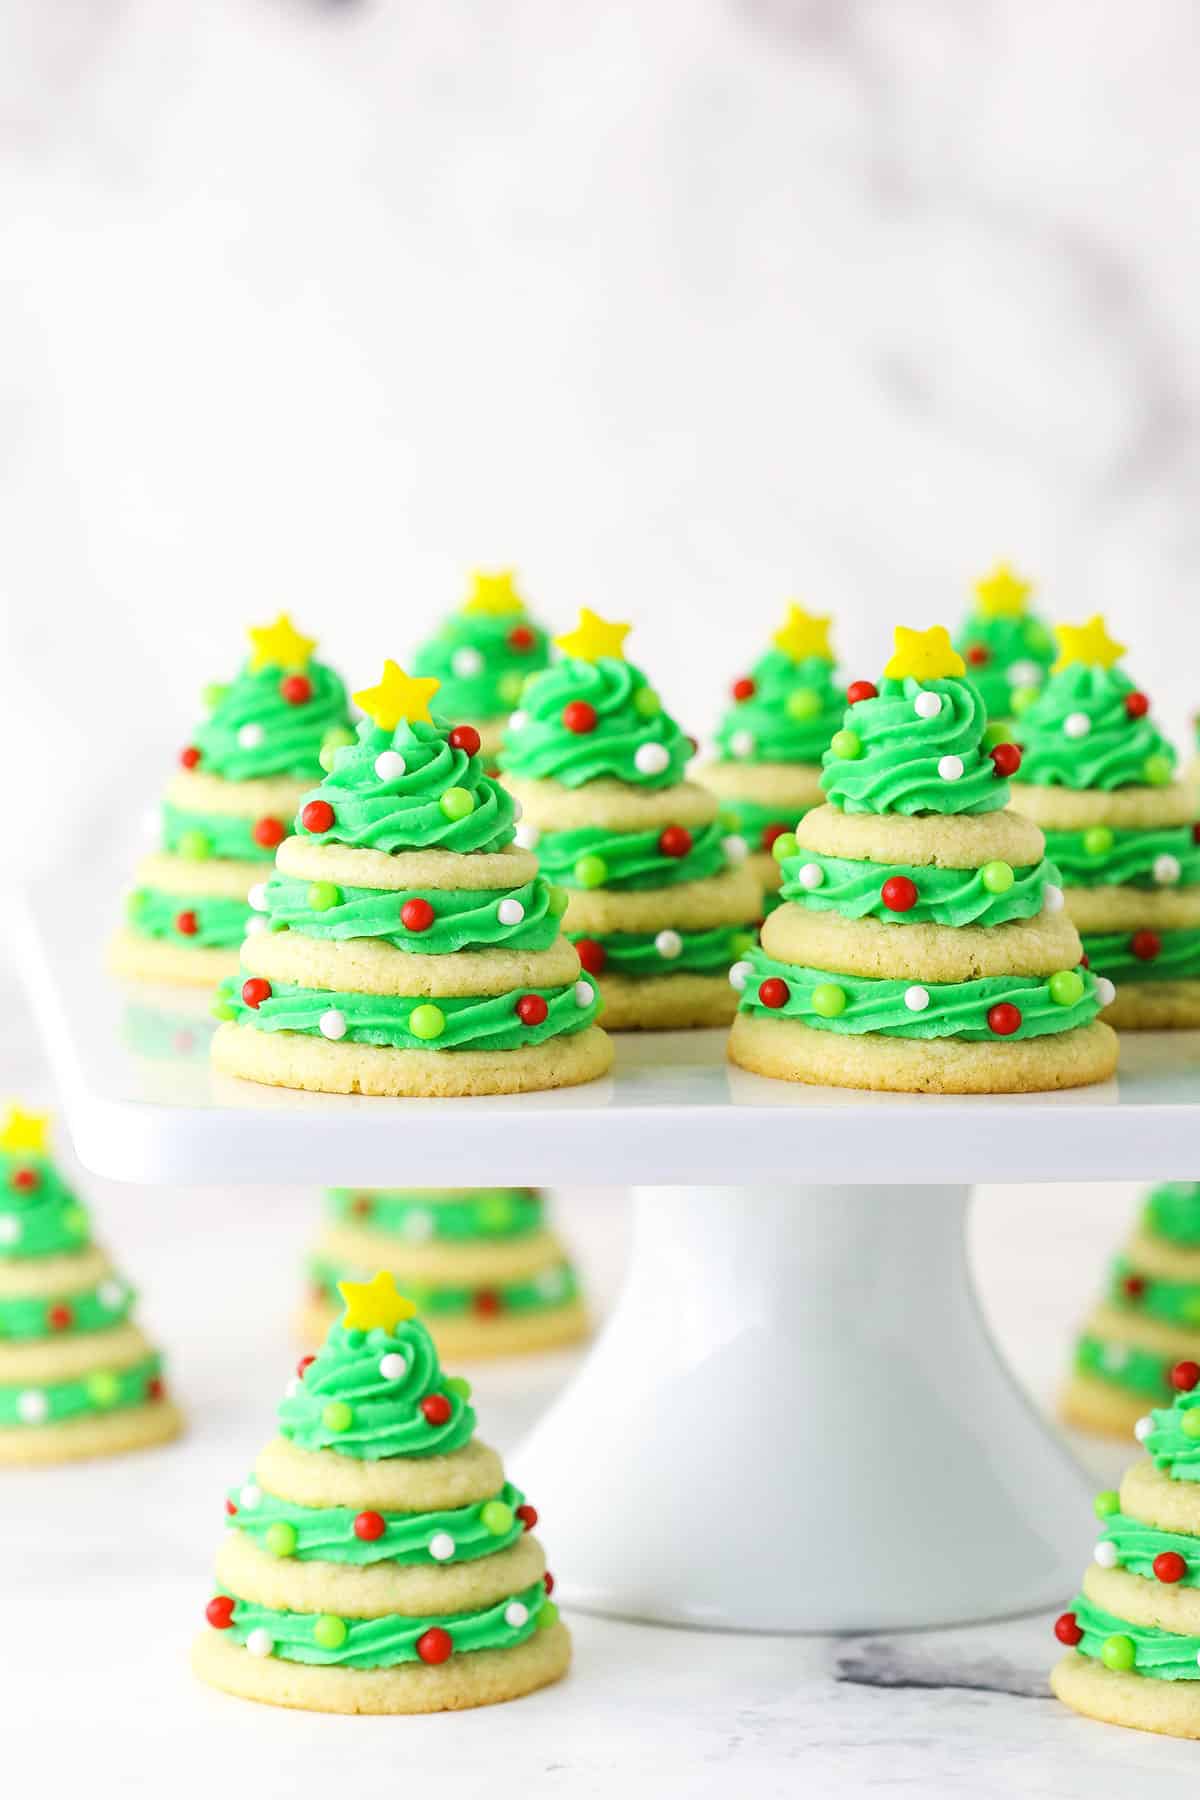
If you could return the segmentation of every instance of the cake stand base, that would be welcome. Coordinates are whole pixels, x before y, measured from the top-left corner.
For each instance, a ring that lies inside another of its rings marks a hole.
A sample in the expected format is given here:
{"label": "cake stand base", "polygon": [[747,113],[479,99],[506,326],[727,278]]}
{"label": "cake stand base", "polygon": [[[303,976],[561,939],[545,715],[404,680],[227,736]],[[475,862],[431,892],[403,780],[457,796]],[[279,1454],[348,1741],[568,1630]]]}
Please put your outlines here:
{"label": "cake stand base", "polygon": [[631,1268],[616,1311],[582,1371],[511,1460],[515,1477],[541,1512],[562,1599],[585,1610],[674,1624],[761,1631],[867,1631],[971,1622],[1065,1603],[1089,1557],[1091,1510],[1084,1476],[1038,1418],[999,1359],[979,1312],[965,1261],[966,1187],[774,1186],[635,1189]]}

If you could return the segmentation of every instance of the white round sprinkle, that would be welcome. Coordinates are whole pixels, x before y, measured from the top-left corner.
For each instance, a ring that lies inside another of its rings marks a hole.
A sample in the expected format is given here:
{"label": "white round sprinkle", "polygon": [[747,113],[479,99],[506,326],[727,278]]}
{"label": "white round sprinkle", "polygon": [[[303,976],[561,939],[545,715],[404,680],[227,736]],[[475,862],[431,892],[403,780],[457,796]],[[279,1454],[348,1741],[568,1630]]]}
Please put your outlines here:
{"label": "white round sprinkle", "polygon": [[1156,857],[1153,866],[1153,873],[1155,881],[1162,885],[1169,885],[1179,881],[1181,873],[1181,865],[1178,859],[1173,855],[1164,853]]}
{"label": "white round sprinkle", "polygon": [[525,909],[522,903],[514,898],[505,898],[499,904],[497,910],[497,916],[500,923],[507,926],[514,926],[520,924],[525,916]]}
{"label": "white round sprinkle", "polygon": [[19,1216],[15,1214],[0,1214],[0,1245],[10,1246],[18,1242],[21,1234],[21,1222]]}
{"label": "white round sprinkle", "polygon": [[942,709],[942,699],[941,695],[931,690],[924,690],[914,697],[913,708],[916,715],[924,719],[931,719],[937,717]]}
{"label": "white round sprinkle", "polygon": [[1043,890],[1043,900],[1044,910],[1050,913],[1056,913],[1061,911],[1065,903],[1063,889],[1054,883],[1047,883]]}
{"label": "white round sprinkle", "polygon": [[97,1291],[97,1296],[106,1310],[112,1311],[116,1310],[123,1304],[126,1294],[126,1289],[120,1281],[113,1279],[108,1279],[101,1283]]}
{"label": "white round sprinkle", "polygon": [[507,1624],[514,1629],[522,1628],[528,1621],[529,1615],[527,1607],[518,1600],[512,1600],[506,1608],[504,1616]]}
{"label": "white round sprinkle", "polygon": [[1095,1546],[1093,1554],[1095,1563],[1104,1568],[1112,1568],[1117,1565],[1118,1559],[1116,1547],[1111,1541],[1102,1539]]}
{"label": "white round sprinkle", "polygon": [[812,861],[803,865],[798,872],[797,878],[801,886],[810,891],[820,888],[824,882],[825,876],[822,867]]}
{"label": "white round sprinkle", "polygon": [[745,838],[739,834],[733,833],[722,839],[722,848],[728,861],[738,863],[744,861],[748,854],[749,847]]}
{"label": "white round sprinkle", "polygon": [[347,1021],[345,1015],[340,1009],[330,1008],[323,1013],[319,1020],[319,1029],[325,1038],[334,1041],[340,1040],[345,1036],[347,1029]]}
{"label": "white round sprinkle", "polygon": [[518,732],[524,729],[529,723],[529,716],[527,712],[519,709],[513,712],[508,721],[508,731]]}
{"label": "white round sprinkle", "polygon": [[255,1483],[251,1482],[243,1485],[238,1496],[239,1504],[243,1510],[254,1510],[260,1505],[262,1498],[262,1489]]}
{"label": "white round sprinkle", "polygon": [[1116,996],[1116,987],[1109,978],[1101,976],[1097,978],[1096,987],[1097,998],[1102,1008],[1111,1005]]}
{"label": "white round sprinkle", "polygon": [[925,987],[918,985],[914,985],[907,988],[904,994],[904,1003],[907,1009],[913,1012],[922,1012],[930,1005],[930,995]]}
{"label": "white round sprinkle", "polygon": [[268,928],[268,920],[258,914],[254,914],[246,919],[245,929],[247,936],[254,936],[264,933]]}
{"label": "white round sprinkle", "polygon": [[527,821],[523,821],[517,825],[515,833],[515,843],[519,848],[532,851],[538,846],[541,836],[541,830]]}
{"label": "white round sprinkle", "polygon": [[250,907],[258,912],[266,912],[268,908],[267,893],[267,884],[263,882],[258,882],[251,887],[247,896]]}
{"label": "white round sprinkle", "polygon": [[1105,1368],[1115,1374],[1125,1368],[1129,1361],[1131,1353],[1129,1346],[1118,1344],[1110,1344],[1103,1347],[1101,1354],[1101,1360]]}
{"label": "white round sprinkle", "polygon": [[396,781],[406,773],[406,761],[403,755],[394,749],[381,752],[374,762],[374,771],[377,777],[384,782]]}
{"label": "white round sprinkle", "polygon": [[301,1383],[298,1377],[293,1376],[285,1385],[285,1397],[290,1399],[295,1397],[299,1392],[301,1387]]}
{"label": "white round sprinkle", "polygon": [[25,1423],[40,1423],[46,1419],[48,1412],[48,1402],[45,1394],[38,1390],[27,1390],[18,1395],[17,1408],[18,1416]]}
{"label": "white round sprinkle", "polygon": [[754,755],[755,741],[752,732],[741,730],[734,733],[730,740],[730,748],[735,756],[741,758],[748,758]]}
{"label": "white round sprinkle", "polygon": [[1150,1415],[1145,1415],[1137,1420],[1134,1429],[1135,1439],[1139,1442],[1144,1442],[1154,1429],[1154,1421]]}
{"label": "white round sprinkle", "polygon": [[465,678],[477,675],[484,666],[482,654],[472,647],[466,646],[455,651],[451,659],[452,672],[458,677]]}
{"label": "white round sprinkle", "polygon": [[1063,733],[1071,739],[1081,738],[1089,734],[1091,730],[1091,721],[1087,714],[1080,712],[1068,714],[1063,723]]}
{"label": "white round sprinkle", "polygon": [[441,1562],[446,1562],[454,1556],[456,1547],[455,1541],[449,1532],[439,1531],[432,1536],[429,1543],[429,1551],[434,1560]]}
{"label": "white round sprinkle", "polygon": [[565,1274],[561,1267],[550,1267],[539,1272],[534,1278],[534,1284],[540,1296],[548,1301],[560,1298],[565,1288]]}
{"label": "white round sprinkle", "polygon": [[243,748],[252,749],[261,746],[264,741],[265,735],[264,728],[258,723],[248,723],[239,729],[237,735],[238,744]]}
{"label": "white round sprinkle", "polygon": [[733,964],[729,971],[728,979],[731,986],[737,991],[743,991],[753,971],[753,966],[749,961],[741,960]]}
{"label": "white round sprinkle", "polygon": [[390,1352],[381,1359],[379,1366],[379,1374],[386,1380],[391,1381],[403,1379],[408,1373],[408,1360],[404,1354],[397,1352]]}
{"label": "white round sprinkle", "polygon": [[964,765],[962,759],[956,755],[950,754],[942,757],[939,761],[937,767],[938,775],[947,782],[953,782],[959,780],[964,772]]}
{"label": "white round sprinkle", "polygon": [[247,1637],[245,1647],[250,1654],[259,1658],[267,1658],[273,1653],[274,1645],[272,1637],[266,1629],[260,1627],[252,1631]]}
{"label": "white round sprinkle", "polygon": [[521,802],[514,797],[511,800],[513,821],[515,823],[519,822],[523,816],[523,807]]}
{"label": "white round sprinkle", "polygon": [[1017,661],[1006,669],[1006,679],[1011,687],[1035,687],[1040,685],[1042,678],[1042,672],[1038,664],[1032,661]]}
{"label": "white round sprinkle", "polygon": [[574,992],[576,1005],[581,1008],[586,1008],[592,1004],[594,997],[594,990],[588,981],[581,980],[576,983]]}
{"label": "white round sprinkle", "polygon": [[654,941],[656,950],[661,957],[667,960],[674,960],[682,953],[683,945],[682,939],[679,933],[670,929],[665,929],[657,934]]}
{"label": "white round sprinkle", "polygon": [[433,1236],[436,1228],[433,1214],[426,1208],[416,1208],[404,1215],[401,1231],[407,1242],[428,1242]]}
{"label": "white round sprinkle", "polygon": [[665,746],[653,742],[640,745],[635,754],[634,761],[635,767],[640,773],[650,775],[660,774],[668,768],[671,756]]}

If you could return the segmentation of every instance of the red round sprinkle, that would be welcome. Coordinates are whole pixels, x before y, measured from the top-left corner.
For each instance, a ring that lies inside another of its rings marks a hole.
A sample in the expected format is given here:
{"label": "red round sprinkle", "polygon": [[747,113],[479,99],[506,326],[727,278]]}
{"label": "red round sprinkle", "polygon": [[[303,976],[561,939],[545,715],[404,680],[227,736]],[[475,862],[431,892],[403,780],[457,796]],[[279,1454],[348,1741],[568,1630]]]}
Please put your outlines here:
{"label": "red round sprinkle", "polygon": [[562,714],[562,722],[565,728],[576,734],[587,734],[595,729],[597,722],[596,708],[589,701],[577,700],[568,703],[564,708]]}
{"label": "red round sprinkle", "polygon": [[201,759],[201,751],[197,746],[189,745],[180,752],[179,761],[184,768],[191,769],[196,767]]}
{"label": "red round sprinkle", "polygon": [[271,997],[272,989],[270,982],[263,978],[253,977],[246,980],[242,987],[241,994],[243,1002],[252,1009],[257,1010],[263,1001]]}
{"label": "red round sprinkle", "polygon": [[493,1289],[484,1289],[476,1292],[473,1298],[473,1310],[482,1317],[494,1317],[502,1311],[502,1297]]}
{"label": "red round sprinkle", "polygon": [[1154,961],[1162,951],[1162,940],[1158,933],[1149,929],[1142,929],[1134,933],[1130,941],[1130,948],[1134,956],[1143,961]]}
{"label": "red round sprinkle", "polygon": [[905,876],[893,876],[884,882],[880,891],[883,904],[890,910],[897,912],[907,912],[915,906],[919,897],[916,885],[911,879]]}
{"label": "red round sprinkle", "polygon": [[296,1368],[297,1377],[302,1380],[308,1367],[316,1360],[315,1354],[307,1354],[298,1361]]}
{"label": "red round sprinkle", "polygon": [[453,1641],[448,1631],[437,1626],[428,1628],[416,1641],[417,1654],[424,1663],[437,1665],[447,1661],[453,1650]]}
{"label": "red round sprinkle", "polygon": [[877,697],[878,690],[875,684],[868,680],[856,680],[847,686],[846,697],[848,704],[852,706],[868,699]]}
{"label": "red round sprinkle", "polygon": [[234,1601],[230,1596],[219,1595],[210,1600],[206,1608],[206,1618],[209,1625],[217,1629],[227,1629],[233,1624]]}
{"label": "red round sprinkle", "polygon": [[471,757],[479,753],[481,742],[480,733],[472,726],[462,725],[453,729],[449,735],[448,741],[451,747],[462,750]]}
{"label": "red round sprinkle", "polygon": [[435,1393],[422,1398],[420,1408],[427,1422],[433,1426],[446,1424],[452,1416],[452,1407],[449,1399],[445,1394]]}
{"label": "red round sprinkle", "polygon": [[515,1509],[515,1516],[521,1520],[526,1530],[532,1530],[538,1522],[538,1512],[532,1505],[526,1503]]}
{"label": "red round sprinkle", "polygon": [[1181,1554],[1167,1550],[1156,1555],[1152,1564],[1154,1574],[1159,1581],[1168,1584],[1173,1584],[1183,1579],[1187,1572],[1187,1562]]}
{"label": "red round sprinkle", "polygon": [[236,1516],[238,1510],[236,1505],[231,1499],[227,1498],[224,1503],[226,1515],[232,1516]]}
{"label": "red round sprinkle", "polygon": [[518,1016],[526,1026],[536,1026],[542,1024],[548,1016],[548,1004],[542,996],[535,994],[526,994],[521,997],[516,1004],[515,1010]]}
{"label": "red round sprinkle", "polygon": [[966,660],[971,666],[978,667],[985,666],[991,659],[991,653],[986,646],[979,644],[968,646],[966,654]]}
{"label": "red round sprinkle", "polygon": [[351,1211],[358,1217],[368,1217],[373,1209],[373,1198],[368,1194],[356,1194],[351,1201]]}
{"label": "red round sprinkle", "polygon": [[321,800],[313,800],[306,804],[301,813],[301,823],[308,832],[316,834],[328,831],[334,823],[335,816],[333,808],[328,802]]}
{"label": "red round sprinkle", "polygon": [[161,1376],[155,1375],[148,1379],[145,1386],[146,1398],[151,1401],[157,1401],[162,1399],[165,1393],[165,1385]]}
{"label": "red round sprinkle", "polygon": [[766,825],[761,831],[761,842],[763,850],[769,852],[779,837],[785,834],[791,829],[786,823],[777,821]]}
{"label": "red round sprinkle", "polygon": [[1200,820],[1192,825],[1192,835],[1194,843],[1200,844]]}
{"label": "red round sprinkle", "polygon": [[429,929],[434,922],[435,914],[432,906],[425,898],[415,897],[405,902],[400,911],[400,919],[406,930],[417,933],[421,933]]}
{"label": "red round sprinkle", "polygon": [[40,1175],[37,1170],[30,1168],[19,1168],[11,1174],[10,1183],[11,1187],[18,1191],[33,1191],[40,1185]]}
{"label": "red round sprinkle", "polygon": [[313,692],[312,683],[306,675],[297,673],[286,676],[281,682],[279,691],[283,699],[293,705],[303,704],[311,698]]}
{"label": "red round sprinkle", "polygon": [[70,1306],[63,1303],[59,1303],[49,1308],[46,1317],[48,1326],[54,1330],[66,1330],[73,1324],[74,1315]]}
{"label": "red round sprinkle", "polygon": [[992,746],[990,753],[996,776],[1003,778],[1014,776],[1021,766],[1022,754],[1021,749],[1015,744],[1006,742]]}
{"label": "red round sprinkle", "polygon": [[761,1003],[771,1009],[778,1009],[786,1004],[790,996],[790,991],[786,982],[782,978],[768,977],[760,984],[758,993]]}
{"label": "red round sprinkle", "polygon": [[1075,1646],[1082,1640],[1083,1632],[1079,1626],[1074,1612],[1064,1612],[1056,1621],[1054,1627],[1054,1633],[1057,1639],[1065,1645]]}
{"label": "red round sprinkle", "polygon": [[264,816],[256,821],[253,827],[252,834],[256,843],[264,848],[273,848],[283,841],[286,834],[286,828],[280,820],[270,816]]}
{"label": "red round sprinkle", "polygon": [[658,848],[662,854],[675,858],[684,858],[691,852],[693,845],[692,833],[685,827],[674,824],[664,828],[658,838]]}
{"label": "red round sprinkle", "polygon": [[1136,1300],[1142,1298],[1145,1292],[1146,1282],[1144,1276],[1133,1274],[1122,1279],[1122,1290],[1128,1298]]}
{"label": "red round sprinkle", "polygon": [[175,929],[179,934],[187,936],[196,935],[199,929],[199,924],[196,912],[191,909],[185,909],[176,915],[174,922]]}
{"label": "red round sprinkle", "polygon": [[599,975],[605,967],[607,956],[604,947],[594,939],[584,937],[576,940],[575,947],[582,967],[588,974]]}
{"label": "red round sprinkle", "polygon": [[1080,966],[1084,968],[1090,968],[1090,956],[1085,952],[1080,955],[1079,962]]}
{"label": "red round sprinkle", "polygon": [[990,1030],[995,1034],[1001,1036],[1013,1035],[1020,1027],[1023,1019],[1019,1008],[1010,1003],[1002,1002],[994,1005],[988,1010],[987,1021]]}
{"label": "red round sprinkle", "polygon": [[546,1571],[543,1578],[545,1590],[548,1596],[553,1594],[555,1586],[555,1579],[551,1572]]}
{"label": "red round sprinkle", "polygon": [[1185,1359],[1174,1364],[1169,1371],[1169,1381],[1176,1390],[1182,1392],[1192,1391],[1200,1380],[1200,1363]]}
{"label": "red round sprinkle", "polygon": [[752,698],[756,691],[756,684],[752,677],[745,676],[737,679],[732,685],[731,691],[733,699],[740,702]]}
{"label": "red round sprinkle", "polygon": [[519,651],[528,651],[536,645],[536,635],[529,625],[521,624],[513,627],[509,633],[507,640],[510,647]]}
{"label": "red round sprinkle", "polygon": [[374,1541],[383,1536],[386,1529],[386,1521],[377,1511],[367,1510],[356,1515],[353,1524],[354,1536],[363,1541]]}
{"label": "red round sprinkle", "polygon": [[1150,702],[1148,696],[1143,692],[1134,690],[1125,696],[1124,704],[1128,717],[1135,719],[1145,716],[1149,712]]}

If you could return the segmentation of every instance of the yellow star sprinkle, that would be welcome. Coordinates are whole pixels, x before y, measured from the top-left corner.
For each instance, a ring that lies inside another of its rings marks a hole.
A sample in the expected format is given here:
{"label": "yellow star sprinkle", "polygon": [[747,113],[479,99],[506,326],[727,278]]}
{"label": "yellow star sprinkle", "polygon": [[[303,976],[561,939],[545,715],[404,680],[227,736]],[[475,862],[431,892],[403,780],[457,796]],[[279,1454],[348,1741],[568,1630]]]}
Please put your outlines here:
{"label": "yellow star sprinkle", "polygon": [[278,666],[287,670],[301,670],[305,668],[316,645],[316,640],[308,638],[296,630],[287,614],[282,612],[272,625],[247,628],[251,644],[250,670],[255,673],[267,666]]}
{"label": "yellow star sprinkle", "polygon": [[386,659],[380,682],[374,687],[353,694],[354,702],[383,730],[393,731],[401,720],[432,723],[428,705],[442,684],[435,678],[410,677],[391,659]]}
{"label": "yellow star sprinkle", "polygon": [[0,1132],[0,1149],[16,1153],[45,1153],[50,1116],[46,1113],[26,1113],[19,1104],[12,1102],[8,1107],[3,1128]]}
{"label": "yellow star sprinkle", "polygon": [[895,652],[884,668],[885,676],[898,679],[911,676],[921,682],[948,676],[962,676],[965,672],[964,659],[953,649],[947,629],[939,625],[923,631],[897,626],[894,633]]}
{"label": "yellow star sprinkle", "polygon": [[462,608],[463,614],[481,614],[491,616],[501,616],[525,612],[525,603],[515,589],[515,572],[509,569],[490,573],[475,569],[471,575],[471,591]]}
{"label": "yellow star sprinkle", "polygon": [[983,616],[991,618],[1007,617],[1012,618],[1024,616],[1026,604],[1032,590],[1032,584],[1017,575],[1008,562],[1001,562],[986,576],[978,580],[974,586],[979,611]]}
{"label": "yellow star sprinkle", "polygon": [[579,622],[573,631],[555,639],[556,646],[570,657],[591,661],[604,657],[624,660],[624,641],[631,628],[629,624],[608,622],[588,608],[582,607],[580,613]]}
{"label": "yellow star sprinkle", "polygon": [[394,1277],[389,1271],[379,1270],[369,1282],[342,1281],[336,1284],[347,1306],[341,1323],[345,1328],[368,1331],[379,1327],[392,1334],[397,1324],[414,1316],[416,1312],[415,1304],[397,1292]]}
{"label": "yellow star sprinkle", "polygon": [[1110,638],[1103,616],[1096,614],[1083,626],[1064,625],[1054,628],[1060,654],[1054,668],[1054,673],[1074,664],[1086,664],[1110,669],[1125,653],[1127,647]]}
{"label": "yellow star sprinkle", "polygon": [[813,615],[797,603],[789,603],[786,619],[782,627],[773,634],[772,641],[775,647],[797,662],[810,657],[817,657],[834,660],[829,640],[830,617]]}

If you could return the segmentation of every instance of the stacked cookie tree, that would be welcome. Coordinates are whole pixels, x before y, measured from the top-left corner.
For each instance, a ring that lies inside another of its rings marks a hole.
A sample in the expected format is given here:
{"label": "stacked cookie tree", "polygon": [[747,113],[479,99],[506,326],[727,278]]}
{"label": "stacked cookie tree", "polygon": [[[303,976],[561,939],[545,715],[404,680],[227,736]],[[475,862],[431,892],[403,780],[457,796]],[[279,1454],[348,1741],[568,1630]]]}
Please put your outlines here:
{"label": "stacked cookie tree", "polygon": [[530,683],[506,733],[501,759],[506,785],[524,808],[519,841],[537,848],[544,874],[569,893],[564,924],[586,970],[598,979],[611,1028],[691,1027],[723,1023],[733,1012],[726,977],[729,964],[751,940],[761,901],[760,887],[744,863],[731,862],[714,795],[682,778],[692,747],[641,671],[624,659],[627,625],[608,623],[585,608],[576,631],[556,640],[565,657]]}
{"label": "stacked cookie tree", "polygon": [[776,842],[784,860],[783,904],[765,921],[761,942],[730,974],[742,997],[730,1041],[730,1058],[747,1069],[784,1079],[854,1087],[937,1092],[1003,1092],[1072,1086],[1104,1079],[1116,1064],[1116,1036],[1096,1018],[1106,992],[1080,963],[1080,945],[1037,828],[1007,809],[1009,776],[1019,764],[1019,753],[1007,743],[984,750],[985,713],[981,697],[942,626],[918,633],[901,627],[882,681],[854,683],[844,722],[825,756],[822,783],[829,802],[806,815],[790,839]]}
{"label": "stacked cookie tree", "polygon": [[116,1453],[166,1441],[178,1433],[182,1421],[164,1392],[160,1359],[131,1319],[135,1295],[114,1270],[106,1253],[91,1241],[89,1215],[59,1173],[47,1151],[47,1118],[11,1107],[0,1135],[0,1464],[41,1464]]}
{"label": "stacked cookie tree", "polygon": [[1173,1406],[1156,1409],[1139,1421],[1134,1432],[1147,1454],[1126,1472],[1118,1490],[1098,1494],[1095,1505],[1101,1532],[1080,1592],[1054,1625],[1055,1635],[1067,1650],[1050,1675],[1054,1694],[1080,1714],[1110,1723],[1191,1739],[1200,1734],[1200,1363],[1186,1359],[1172,1367],[1170,1381],[1177,1394]]}
{"label": "stacked cookie tree", "polygon": [[732,687],[732,705],[720,722],[716,736],[717,758],[697,772],[697,779],[717,796],[725,829],[740,838],[750,853],[750,868],[764,890],[764,911],[774,910],[781,878],[773,847],[806,811],[820,802],[821,757],[840,722],[845,703],[844,691],[835,684],[828,618],[813,616],[793,603],[783,626],[773,635],[771,648]]}
{"label": "stacked cookie tree", "polygon": [[570,1659],[570,1641],[550,1595],[553,1584],[533,1529],[538,1515],[506,1478],[498,1455],[477,1440],[468,1382],[443,1376],[433,1342],[386,1272],[367,1283],[343,1283],[345,1312],[315,1356],[305,1356],[278,1412],[280,1434],[261,1452],[252,1476],[226,1499],[228,1531],[217,1558],[217,1592],[207,1606],[207,1628],[195,1644],[194,1669],[206,1682],[242,1697],[285,1706],[340,1713],[415,1713],[467,1708],[519,1697],[562,1676]]}
{"label": "stacked cookie tree", "polygon": [[1076,1343],[1072,1371],[1062,1394],[1061,1411],[1067,1423],[1124,1438],[1148,1405],[1170,1400],[1172,1367],[1178,1360],[1200,1359],[1200,1184],[1172,1182],[1154,1188],[1146,1197],[1138,1226],[1112,1265],[1105,1294],[1090,1315]]}
{"label": "stacked cookie tree", "polygon": [[381,1266],[396,1277],[426,1322],[440,1354],[467,1358],[538,1351],[576,1340],[587,1332],[587,1319],[574,1270],[557,1236],[546,1227],[544,1198],[538,1190],[527,1188],[365,1190],[336,1188],[326,1194],[326,1220],[309,1261],[310,1296],[302,1312],[302,1334],[307,1342],[321,1337],[336,1312],[339,1284]]}
{"label": "stacked cookie tree", "polygon": [[981,694],[988,716],[997,734],[993,741],[1000,741],[1012,728],[1012,720],[1032,703],[1043,685],[1056,652],[1050,628],[1027,609],[1032,586],[1015,573],[1007,563],[1001,563],[975,584],[973,605],[954,643]]}
{"label": "stacked cookie tree", "polygon": [[469,595],[462,608],[444,621],[435,635],[418,649],[412,662],[415,675],[437,678],[440,684],[439,708],[453,724],[471,724],[480,734],[482,754],[490,759],[499,748],[504,726],[530,676],[545,668],[549,661],[549,643],[545,631],[530,617],[515,585],[512,570],[492,574],[474,571]]}
{"label": "stacked cookie tree", "polygon": [[275,873],[253,897],[266,927],[246,940],[241,978],[223,985],[217,1009],[224,1022],[213,1037],[213,1062],[222,1071],[279,1086],[376,1095],[463,1095],[516,1092],[587,1082],[609,1068],[612,1045],[595,1023],[600,1006],[594,983],[581,976],[578,955],[559,931],[563,898],[539,875],[535,856],[513,847],[516,810],[511,796],[482,768],[478,731],[433,719],[428,708],[438,682],[408,676],[389,660],[379,685],[354,697],[366,713],[355,744],[337,749],[325,781],[302,800],[295,835],[281,843]]}
{"label": "stacked cookie tree", "polygon": [[1200,852],[1195,824],[1196,799],[1188,785],[1175,779],[1176,755],[1151,718],[1149,698],[1118,667],[1124,652],[1097,615],[1084,626],[1058,629],[1061,653],[1042,695],[1021,714],[1022,778],[1014,787],[1014,805],[1036,821],[1046,834],[1048,854],[1062,871],[1068,912],[1079,930],[1091,968],[1116,986],[1116,994],[1104,1017],[1121,1029],[1180,1028],[1200,1025]]}
{"label": "stacked cookie tree", "polygon": [[126,924],[112,945],[111,963],[117,973],[157,980],[209,984],[236,971],[238,950],[251,916],[247,895],[270,863],[304,791],[317,778],[332,748],[351,739],[345,691],[337,674],[314,658],[315,641],[301,636],[283,614],[270,626],[250,629],[251,655],[232,682],[206,689],[207,714],[180,755],[180,767],[168,787],[161,815],[161,849],[143,860],[127,902]]}

